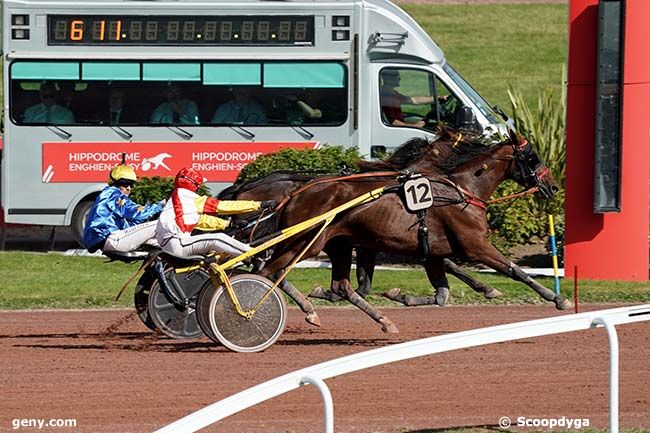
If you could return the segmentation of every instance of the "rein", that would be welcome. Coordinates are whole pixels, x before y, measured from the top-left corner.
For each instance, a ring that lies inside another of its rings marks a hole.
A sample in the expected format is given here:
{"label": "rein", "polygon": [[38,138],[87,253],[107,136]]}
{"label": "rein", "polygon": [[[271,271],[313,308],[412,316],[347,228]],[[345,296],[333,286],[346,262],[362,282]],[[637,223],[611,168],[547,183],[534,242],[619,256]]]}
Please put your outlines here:
{"label": "rein", "polygon": [[310,188],[319,184],[340,181],[352,180],[373,177],[384,177],[401,175],[399,172],[389,171],[384,171],[382,172],[368,172],[336,177],[334,178],[322,179],[310,182],[306,184],[284,197],[276,207],[274,212],[276,212],[283,208],[291,198],[307,190]]}
{"label": "rein", "polygon": [[465,203],[469,204],[474,205],[486,211],[487,209],[487,205],[491,202],[487,202],[477,197],[461,186],[457,183],[450,179],[445,177],[441,177],[437,180],[446,183],[453,187],[460,192],[464,199]]}
{"label": "rein", "polygon": [[538,191],[538,187],[536,186],[535,186],[523,191],[522,191],[518,193],[512,194],[502,197],[490,200],[485,204],[489,204],[488,205],[502,202],[507,201],[512,199],[516,199],[523,196],[527,195],[532,194]]}

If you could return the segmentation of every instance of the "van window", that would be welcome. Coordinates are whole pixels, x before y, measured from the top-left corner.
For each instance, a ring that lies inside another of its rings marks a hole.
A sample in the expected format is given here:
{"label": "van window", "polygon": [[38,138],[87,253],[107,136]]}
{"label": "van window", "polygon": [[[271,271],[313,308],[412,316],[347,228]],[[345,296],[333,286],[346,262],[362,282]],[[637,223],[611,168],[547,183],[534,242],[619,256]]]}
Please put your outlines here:
{"label": "van window", "polygon": [[201,126],[244,125],[266,127],[308,124],[314,126],[337,126],[346,123],[348,112],[348,85],[346,64],[334,61],[315,62],[231,62],[202,61],[184,62],[158,61],[129,61],[116,62],[98,61],[14,61],[10,67],[10,106],[11,120],[18,125],[64,125],[93,126],[120,125],[143,126],[190,125]]}
{"label": "van window", "polygon": [[414,127],[432,129],[440,122],[450,125],[455,126],[455,116],[458,105],[458,99],[446,86],[429,71],[407,68],[385,68],[380,71],[380,99],[382,120],[384,124],[397,127]]}

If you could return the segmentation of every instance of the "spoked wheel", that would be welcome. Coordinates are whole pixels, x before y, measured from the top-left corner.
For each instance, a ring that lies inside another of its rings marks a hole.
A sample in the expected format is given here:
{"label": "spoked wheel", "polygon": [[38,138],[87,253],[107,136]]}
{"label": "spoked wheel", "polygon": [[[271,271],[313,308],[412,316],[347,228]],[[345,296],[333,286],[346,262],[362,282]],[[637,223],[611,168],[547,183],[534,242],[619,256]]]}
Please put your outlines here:
{"label": "spoked wheel", "polygon": [[203,332],[198,323],[196,312],[196,304],[199,291],[209,278],[205,272],[201,270],[180,274],[176,274],[173,269],[167,269],[164,273],[170,287],[176,280],[179,295],[189,300],[189,306],[179,308],[174,305],[161,288],[160,283],[157,278],[151,287],[148,300],[148,313],[156,328],[168,336],[175,339],[193,339],[203,337]]}
{"label": "spoked wheel", "polygon": [[134,304],[139,318],[149,329],[154,330],[156,329],[156,325],[152,320],[149,314],[148,307],[148,300],[151,287],[155,280],[154,274],[147,269],[140,278],[135,288],[134,299]]}
{"label": "spoked wheel", "polygon": [[[287,311],[286,303],[282,294],[275,288],[262,304],[258,306],[252,317],[246,318],[238,314],[224,285],[215,288],[209,281],[203,288],[197,307],[199,318],[206,334],[215,341],[236,352],[256,352],[264,350],[273,344],[281,335],[285,327]],[[247,310],[255,307],[262,298],[273,285],[271,281],[263,277],[251,274],[241,274],[230,279],[230,283],[242,309]]]}

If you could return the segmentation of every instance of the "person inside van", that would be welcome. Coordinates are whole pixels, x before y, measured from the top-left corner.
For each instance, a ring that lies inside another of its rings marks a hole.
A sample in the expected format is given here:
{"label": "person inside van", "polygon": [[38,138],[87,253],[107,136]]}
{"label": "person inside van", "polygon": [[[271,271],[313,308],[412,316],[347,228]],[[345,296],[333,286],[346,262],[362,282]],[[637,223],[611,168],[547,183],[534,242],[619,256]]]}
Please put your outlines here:
{"label": "person inside van", "polygon": [[316,105],[313,94],[295,94],[283,94],[274,99],[274,108],[278,116],[290,124],[302,124],[306,122],[318,122],[323,116],[323,112]]}
{"label": "person inside van", "polygon": [[45,81],[40,86],[39,93],[40,103],[29,108],[25,112],[23,118],[23,123],[68,124],[73,124],[75,120],[73,113],[68,109],[56,103],[57,93],[56,87],[54,83]]}
{"label": "person inside van", "polygon": [[251,96],[252,91],[251,87],[241,86],[232,88],[232,94],[233,98],[229,101],[219,106],[215,112],[211,122],[213,124],[232,124],[255,125],[262,125],[267,123],[267,119],[265,111],[261,104],[253,100]]}
{"label": "person inside van", "polygon": [[150,204],[143,206],[132,201],[129,197],[132,187],[138,179],[135,172],[129,165],[121,164],[110,170],[108,184],[97,197],[89,212],[84,229],[83,238],[84,244],[90,253],[100,250],[107,252],[128,252],[136,249],[145,243],[156,246],[155,237],[156,220],[150,221],[160,213],[163,207],[163,203]]}
{"label": "person inside van", "polygon": [[160,104],[154,111],[151,116],[150,122],[153,124],[161,124],[172,125],[176,124],[195,125],[199,125],[199,113],[197,104],[189,98],[184,97],[182,89],[176,84],[171,84],[166,87],[165,93],[166,101]]}
{"label": "person inside van", "polygon": [[121,89],[122,88],[111,87],[109,94],[109,99],[108,103],[109,107],[107,123],[113,125],[136,124],[142,123],[138,110],[132,109],[134,108],[127,103],[127,96],[125,90]]}
{"label": "person inside van", "polygon": [[384,69],[381,74],[382,85],[380,89],[380,99],[382,114],[390,125],[397,126],[406,126],[422,128],[426,125],[425,121],[420,119],[415,122],[409,122],[405,120],[405,117],[401,109],[401,104],[420,105],[434,103],[434,96],[407,96],[399,92],[397,89],[400,85],[401,78],[399,70],[393,69]]}
{"label": "person inside van", "polygon": [[198,171],[188,166],[180,170],[175,177],[172,194],[159,217],[156,229],[156,237],[163,250],[172,255],[183,257],[205,254],[213,251],[230,256],[235,256],[250,250],[249,246],[231,237],[222,231],[229,227],[236,227],[237,222],[220,218],[216,215],[231,215],[252,212],[262,209],[270,209],[275,207],[278,203],[272,200],[262,202],[241,200],[225,201],[196,193],[206,180]]}

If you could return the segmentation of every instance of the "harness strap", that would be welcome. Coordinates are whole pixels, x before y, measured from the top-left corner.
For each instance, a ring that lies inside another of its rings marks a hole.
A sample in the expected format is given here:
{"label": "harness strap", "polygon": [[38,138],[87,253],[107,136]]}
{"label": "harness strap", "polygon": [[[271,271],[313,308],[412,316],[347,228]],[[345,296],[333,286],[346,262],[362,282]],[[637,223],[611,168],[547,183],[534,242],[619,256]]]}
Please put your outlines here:
{"label": "harness strap", "polygon": [[275,209],[276,212],[283,208],[291,198],[305,191],[310,188],[319,184],[331,182],[351,180],[373,177],[391,177],[399,175],[399,172],[391,171],[379,171],[377,172],[367,172],[354,174],[345,176],[341,176],[325,179],[321,179],[307,183],[283,198]]}
{"label": "harness strap", "polygon": [[519,197],[534,193],[538,191],[538,187],[536,186],[532,187],[527,190],[521,192],[498,198],[494,199],[491,200],[487,202],[488,205],[498,203],[509,200],[519,198]]}
{"label": "harness strap", "polygon": [[157,254],[153,254],[152,256],[143,262],[136,272],[135,271],[121,288],[116,296],[115,301],[118,301],[125,290],[134,279],[157,258]]}
{"label": "harness strap", "polygon": [[440,177],[439,180],[448,184],[452,186],[462,194],[465,202],[469,205],[474,205],[486,211],[488,202],[485,201],[477,197],[461,186],[455,182],[448,178],[444,177]]}
{"label": "harness strap", "polygon": [[417,211],[418,223],[419,224],[418,231],[418,247],[420,254],[424,257],[428,257],[430,251],[428,243],[428,228],[426,225],[426,209],[421,210]]}

